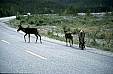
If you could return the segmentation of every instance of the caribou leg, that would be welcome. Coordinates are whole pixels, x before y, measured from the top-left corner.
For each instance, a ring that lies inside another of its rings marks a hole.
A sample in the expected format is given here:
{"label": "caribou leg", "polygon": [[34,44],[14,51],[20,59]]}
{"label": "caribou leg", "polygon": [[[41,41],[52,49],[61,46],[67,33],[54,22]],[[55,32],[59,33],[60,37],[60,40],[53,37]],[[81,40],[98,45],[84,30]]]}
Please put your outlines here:
{"label": "caribou leg", "polygon": [[67,37],[66,40],[66,47],[68,45],[67,42]]}
{"label": "caribou leg", "polygon": [[28,44],[29,42],[30,44],[30,34],[28,34],[29,40]]}
{"label": "caribou leg", "polygon": [[37,34],[35,34],[36,38],[36,44],[37,42],[38,38]]}
{"label": "caribou leg", "polygon": [[69,43],[71,48],[71,42],[69,38]]}
{"label": "caribou leg", "polygon": [[40,38],[40,42],[42,45],[41,36],[39,34],[38,35]]}
{"label": "caribou leg", "polygon": [[24,39],[26,43],[26,38],[25,37],[27,34],[27,32],[24,36],[24,38]]}
{"label": "caribou leg", "polygon": [[73,46],[73,39],[71,39],[72,43]]}

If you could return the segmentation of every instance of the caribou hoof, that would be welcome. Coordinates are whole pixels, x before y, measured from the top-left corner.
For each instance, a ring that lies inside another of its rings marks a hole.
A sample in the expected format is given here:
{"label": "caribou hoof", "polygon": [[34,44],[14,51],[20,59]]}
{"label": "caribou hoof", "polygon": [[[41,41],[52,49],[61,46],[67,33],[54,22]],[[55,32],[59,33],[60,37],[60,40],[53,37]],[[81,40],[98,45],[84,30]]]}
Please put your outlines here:
{"label": "caribou hoof", "polygon": [[71,44],[70,47],[72,46]]}

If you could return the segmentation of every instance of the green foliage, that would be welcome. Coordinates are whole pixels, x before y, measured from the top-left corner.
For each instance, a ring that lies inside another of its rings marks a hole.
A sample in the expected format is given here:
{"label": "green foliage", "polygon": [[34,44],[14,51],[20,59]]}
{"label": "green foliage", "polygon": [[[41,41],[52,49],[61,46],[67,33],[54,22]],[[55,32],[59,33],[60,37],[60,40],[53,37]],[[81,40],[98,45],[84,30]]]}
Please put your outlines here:
{"label": "green foliage", "polygon": [[0,17],[9,16],[15,15],[17,10],[18,10],[18,9],[15,4],[11,5],[13,4],[7,3],[5,5],[1,3],[0,4]]}
{"label": "green foliage", "polygon": [[51,36],[53,35],[53,32],[48,31],[48,35]]}
{"label": "green foliage", "polygon": [[68,6],[70,7],[67,7],[63,13],[65,15],[77,15],[78,11],[77,13],[77,9],[76,9],[72,6]]}
{"label": "green foliage", "polygon": [[89,8],[86,12],[86,15],[88,16],[92,15],[90,14],[91,12]]}
{"label": "green foliage", "polygon": [[9,1],[5,0],[0,0],[0,17],[7,16],[9,16],[16,15],[18,11],[21,14],[25,14],[29,12],[33,14],[60,14],[77,15],[76,13],[80,12],[84,12],[87,13],[87,11],[89,16],[89,12],[88,12],[90,9],[90,12],[98,12],[113,11],[113,1],[111,0],[97,0],[91,1],[93,0],[81,0],[83,1],[79,0],[7,0]]}
{"label": "green foliage", "polygon": [[73,34],[77,34],[81,31],[77,28],[73,30]]}
{"label": "green foliage", "polygon": [[95,39],[93,39],[90,44],[93,46],[98,46],[97,41],[96,43]]}
{"label": "green foliage", "polygon": [[96,38],[99,39],[104,39],[105,38],[105,34],[103,32],[99,32],[98,34],[97,32]]}

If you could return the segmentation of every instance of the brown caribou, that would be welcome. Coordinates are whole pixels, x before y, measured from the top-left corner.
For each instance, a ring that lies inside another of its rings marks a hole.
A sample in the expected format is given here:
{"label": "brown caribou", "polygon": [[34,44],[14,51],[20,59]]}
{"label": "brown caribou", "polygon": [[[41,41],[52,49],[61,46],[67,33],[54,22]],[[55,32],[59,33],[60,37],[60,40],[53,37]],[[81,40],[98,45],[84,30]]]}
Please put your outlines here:
{"label": "brown caribou", "polygon": [[28,33],[29,41],[30,44],[30,34],[34,34],[36,37],[36,42],[37,44],[38,36],[40,37],[40,43],[42,43],[40,34],[39,33],[37,29],[38,28],[28,28],[30,27],[24,28],[20,25],[17,27],[19,27],[17,31],[17,32],[21,30],[22,31],[25,33],[24,38],[24,39],[26,43],[26,38],[25,37]]}
{"label": "brown caribou", "polygon": [[66,47],[68,45],[67,42],[67,40],[69,40],[70,48],[73,44],[73,38],[72,33],[64,30],[65,37],[66,41]]}

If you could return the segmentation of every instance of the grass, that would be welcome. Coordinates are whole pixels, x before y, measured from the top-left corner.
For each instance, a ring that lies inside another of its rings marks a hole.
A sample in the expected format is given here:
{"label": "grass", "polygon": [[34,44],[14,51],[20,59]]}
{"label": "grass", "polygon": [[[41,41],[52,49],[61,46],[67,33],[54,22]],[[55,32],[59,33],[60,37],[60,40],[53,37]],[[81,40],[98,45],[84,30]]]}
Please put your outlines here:
{"label": "grass", "polygon": [[[16,18],[18,19],[11,20],[10,23],[11,27],[13,27],[18,28],[16,27],[20,24],[21,20],[23,23],[21,24],[25,27],[27,27],[29,23],[30,27],[36,27],[41,30],[40,31],[41,34],[51,38],[63,41],[65,41],[64,36],[60,36],[63,35],[64,35],[63,30],[63,29],[65,26],[67,30],[73,31],[77,31],[77,32],[82,29],[85,31],[86,35],[86,46],[93,47],[108,51],[112,51],[113,53],[113,45],[112,47],[113,43],[113,15],[109,14],[110,15],[98,16],[63,16],[48,14],[50,15],[36,14],[38,15],[34,15],[27,17],[29,16],[20,16]],[[78,39],[77,34],[75,34],[74,43],[77,44],[78,44]],[[56,34],[58,35],[55,35]]]}

